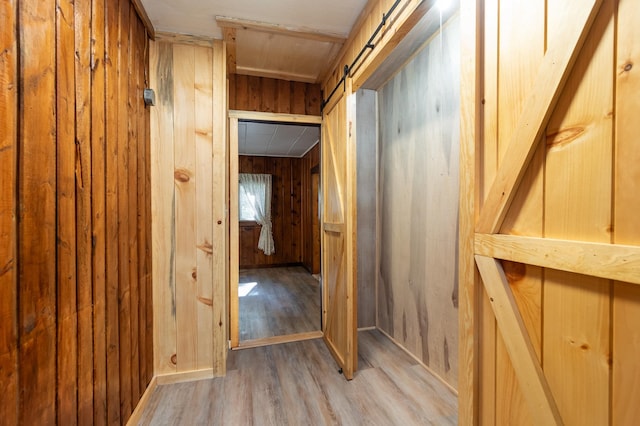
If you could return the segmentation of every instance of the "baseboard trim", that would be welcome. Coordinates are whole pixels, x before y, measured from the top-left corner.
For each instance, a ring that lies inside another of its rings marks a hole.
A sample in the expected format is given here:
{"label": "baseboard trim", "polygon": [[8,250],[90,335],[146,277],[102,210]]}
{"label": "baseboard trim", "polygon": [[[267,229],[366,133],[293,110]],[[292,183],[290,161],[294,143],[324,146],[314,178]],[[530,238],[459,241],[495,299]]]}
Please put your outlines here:
{"label": "baseboard trim", "polygon": [[157,376],[158,385],[162,385],[194,381],[206,379],[210,379],[215,377],[212,369],[204,369],[200,370],[194,370],[182,372],[160,375]]}
{"label": "baseboard trim", "polygon": [[140,399],[133,412],[127,421],[127,426],[137,425],[141,419],[142,414],[148,404],[150,398],[152,394],[156,388],[158,384],[156,375],[151,380],[145,391]]}
{"label": "baseboard trim", "polygon": [[376,327],[377,330],[386,337],[393,343],[407,354],[413,359],[417,362],[431,374],[446,386],[454,395],[458,396],[458,391],[438,374],[434,371],[415,355],[402,345],[398,341],[392,337],[386,332],[380,328]]}
{"label": "baseboard trim", "polygon": [[282,336],[277,336],[265,338],[248,340],[240,342],[238,347],[231,349],[234,350],[239,350],[259,347],[264,346],[308,340],[319,338],[323,336],[322,331],[315,331],[311,332],[301,333]]}

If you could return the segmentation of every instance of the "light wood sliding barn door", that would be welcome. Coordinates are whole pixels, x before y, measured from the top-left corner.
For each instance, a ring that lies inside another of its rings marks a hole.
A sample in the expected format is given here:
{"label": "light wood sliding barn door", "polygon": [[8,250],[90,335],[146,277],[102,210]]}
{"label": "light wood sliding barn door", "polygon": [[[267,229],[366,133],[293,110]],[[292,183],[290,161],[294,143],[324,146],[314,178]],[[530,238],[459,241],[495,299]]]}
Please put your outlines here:
{"label": "light wood sliding barn door", "polygon": [[637,424],[637,402],[640,398],[640,332],[637,326],[640,316],[640,199],[637,195],[640,166],[638,144],[638,91],[640,87],[639,2],[632,0],[569,0],[562,2],[519,0],[507,2],[485,0],[480,8],[475,1],[462,1],[463,46],[460,229],[460,424],[596,424]]}
{"label": "light wood sliding barn door", "polygon": [[353,124],[355,95],[349,95],[350,84],[348,83],[347,91],[337,100],[324,110],[322,130],[322,256],[323,314],[323,329],[325,342],[348,380],[352,379],[357,365],[357,359],[356,264],[356,179],[355,122]]}

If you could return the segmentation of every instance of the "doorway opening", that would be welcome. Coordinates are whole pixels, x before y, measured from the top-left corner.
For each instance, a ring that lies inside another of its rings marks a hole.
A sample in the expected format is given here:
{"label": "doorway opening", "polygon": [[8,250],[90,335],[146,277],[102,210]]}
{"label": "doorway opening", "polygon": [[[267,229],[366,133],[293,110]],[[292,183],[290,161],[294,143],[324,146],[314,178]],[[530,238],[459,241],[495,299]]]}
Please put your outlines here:
{"label": "doorway opening", "polygon": [[322,337],[319,228],[320,166],[320,117],[238,111],[231,111],[229,115],[230,145],[230,185],[229,189],[230,221],[230,293],[229,305],[231,349],[238,349]]}

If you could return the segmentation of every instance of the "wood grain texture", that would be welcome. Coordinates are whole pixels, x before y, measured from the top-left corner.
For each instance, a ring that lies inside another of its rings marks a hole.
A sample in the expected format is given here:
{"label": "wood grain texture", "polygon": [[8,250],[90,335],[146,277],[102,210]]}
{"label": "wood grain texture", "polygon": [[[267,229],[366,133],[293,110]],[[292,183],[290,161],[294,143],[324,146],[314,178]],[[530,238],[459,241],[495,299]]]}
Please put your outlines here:
{"label": "wood grain texture", "polygon": [[[631,181],[637,182],[637,158],[628,145],[629,135],[637,133],[634,120],[629,120],[637,102],[627,95],[633,93],[634,43],[629,42],[633,33],[630,25],[640,11],[636,4],[604,1],[588,33],[583,47],[545,130],[545,143],[536,146],[531,165],[519,172],[536,178],[528,182],[525,176],[500,231],[514,235],[477,235],[482,242],[475,251],[516,261],[503,263],[515,296],[524,280],[533,284],[519,309],[524,318],[544,318],[538,337],[534,322],[527,326],[531,339],[539,338],[544,371],[565,424],[595,423],[616,424],[632,420],[631,402],[637,395],[637,369],[633,358],[637,352],[635,333],[628,325],[637,320],[637,286],[622,282],[611,283],[610,279],[627,279],[615,274],[624,273],[626,258],[634,256],[637,248],[637,221],[630,216],[637,208],[632,198]],[[483,93],[475,98],[485,109],[483,120],[484,136],[475,160],[480,167],[474,199],[482,201],[493,178],[497,161],[507,161],[500,158],[517,106],[527,94],[517,92],[528,86],[529,73],[536,70],[535,52],[525,53],[530,47],[543,45],[552,50],[578,9],[587,12],[591,2],[531,4],[525,6],[543,10],[545,15],[535,26],[530,19],[539,15],[519,7],[512,19],[504,15],[511,3],[485,3],[484,67],[477,76],[484,79]],[[479,420],[481,424],[512,423],[522,424],[532,413],[522,411],[518,393],[514,392],[499,351],[486,346],[494,318],[482,319],[476,340],[483,348],[480,353]],[[513,20],[525,16],[527,22],[517,26]],[[496,385],[506,397],[491,394]],[[503,63],[503,71],[497,72],[493,63]],[[511,42],[518,43],[513,52],[507,48]],[[635,277],[632,264],[626,276]],[[546,267],[538,273],[531,264]],[[493,100],[500,96],[500,106]]]}
{"label": "wood grain texture", "polygon": [[[116,154],[118,131],[110,132],[110,145],[106,145],[105,125],[107,121],[118,130],[119,89],[130,86],[130,74],[119,70],[121,52],[126,52],[125,69],[142,69],[144,61],[131,61],[128,41],[118,44],[121,27],[120,15],[127,14],[129,24],[136,21],[128,0],[121,11],[119,4],[111,5],[108,28],[104,2],[85,0],[72,2],[60,0],[56,2],[9,4],[20,25],[21,67],[15,89],[21,92],[23,101],[14,111],[25,128],[18,137],[23,148],[17,163],[24,174],[15,176],[14,181],[24,207],[20,220],[24,243],[15,261],[28,269],[14,291],[23,305],[21,318],[11,324],[20,326],[20,346],[25,352],[8,377],[24,380],[21,404],[16,406],[17,420],[7,414],[10,423],[85,423],[106,424],[109,403],[108,388],[111,392],[112,421],[127,420],[133,405],[124,401],[121,409],[120,381],[131,384],[137,380],[138,369],[122,376],[113,364],[121,342],[117,319],[120,315],[119,302],[117,203],[119,196],[116,177],[119,157],[113,154],[107,170],[105,150],[107,146]],[[132,94],[123,99],[126,120],[123,133],[126,137],[145,115],[135,113],[143,101]],[[108,181],[112,206],[111,235],[116,236],[106,251],[106,200]],[[110,316],[107,310],[106,259],[113,259],[111,273]],[[147,37],[144,31],[134,35],[126,24],[123,30],[131,40]],[[38,248],[28,248],[32,234],[38,235]],[[133,210],[133,220],[147,221],[148,217]],[[125,244],[130,244],[130,227],[125,227]],[[137,280],[137,273],[130,277],[126,264],[127,280]],[[10,48],[4,56],[10,62],[12,52]],[[11,398],[11,385],[9,381],[6,394]],[[129,187],[125,185],[121,193],[128,194]],[[49,247],[47,241],[51,237],[54,246]],[[107,346],[107,330],[112,332]],[[106,55],[105,44],[111,47]]]}
{"label": "wood grain texture", "polygon": [[[602,85],[602,81],[614,82],[613,65],[614,51],[613,2],[605,1],[602,5],[549,123],[546,141],[544,223],[545,237],[560,238],[607,243],[611,241],[612,165],[612,122],[610,113],[613,109],[613,88],[611,83]],[[610,370],[610,281],[551,270],[546,270],[543,300],[544,317],[543,334],[543,363],[545,371],[565,424],[592,423],[606,423],[610,416],[609,392]],[[549,44],[564,42],[560,39],[558,24],[567,20],[573,13],[573,8],[556,4],[548,10]]]}
{"label": "wood grain texture", "polygon": [[579,273],[602,278],[622,281],[636,284],[640,284],[640,248],[636,246],[617,244],[584,242],[552,239],[548,238],[522,237],[497,234],[492,235],[476,234],[475,241],[475,249],[477,254],[529,265],[534,265],[568,272]]}
{"label": "wood grain texture", "polygon": [[176,326],[177,331],[176,356],[178,371],[195,370],[197,363],[197,342],[198,330],[196,277],[193,272],[196,267],[197,244],[196,237],[196,188],[198,181],[196,174],[195,119],[195,47],[186,45],[173,45],[174,111],[174,161],[173,170],[175,186],[175,246]]}
{"label": "wood grain texture", "polygon": [[321,298],[319,281],[301,267],[244,269],[240,269],[239,280],[239,317],[240,339],[242,341],[309,332],[320,330]]}
{"label": "wood grain texture", "polygon": [[[527,96],[533,94],[532,88],[545,52],[544,24],[545,14],[544,4],[537,2],[517,1],[500,4],[498,19],[500,33],[498,51],[497,112],[497,166],[505,166],[504,156],[508,148],[508,143],[517,126]],[[532,160],[524,175],[501,229],[503,233],[522,235],[543,236],[543,176],[544,148],[538,139]],[[515,301],[538,360],[540,359],[542,318],[541,309],[542,285],[542,271],[540,267],[509,262],[502,262]],[[499,334],[496,341],[496,422],[500,424],[528,424],[532,420],[525,393],[518,384],[517,373],[511,362],[503,336]],[[519,30],[526,26],[531,29],[526,32]]]}
{"label": "wood grain texture", "polygon": [[[143,28],[138,32],[138,18],[127,0],[106,5],[102,0],[60,0],[43,2],[7,2],[2,7],[0,74],[2,92],[0,154],[3,164],[0,182],[2,221],[0,263],[2,298],[0,310],[3,325],[0,365],[3,386],[2,421],[11,424],[101,424],[125,422],[140,395],[140,382],[148,383],[149,378],[142,378],[140,368],[120,369],[120,354],[134,363],[135,348],[140,348],[137,332],[123,341],[119,324],[135,324],[121,308],[127,291],[118,271],[120,244],[128,248],[137,244],[137,227],[149,224],[149,214],[126,202],[128,226],[119,227],[119,198],[129,201],[137,186],[128,175],[119,183],[118,170],[128,155],[129,139],[145,147],[148,140],[137,132],[140,117],[146,121],[142,99],[136,95],[138,73],[146,67],[145,55],[133,56],[133,47],[147,36]],[[138,274],[127,261],[121,270],[134,293],[137,286]],[[124,395],[119,391],[127,385],[138,390]],[[118,151],[119,134],[125,151]],[[132,349],[120,350],[121,345]]]}
{"label": "wood grain texture", "polygon": [[457,382],[458,312],[457,264],[457,236],[459,128],[459,21],[455,17],[436,38],[379,91],[380,142],[379,163],[380,195],[380,257],[378,291],[378,326],[399,342],[452,386]]}
{"label": "wood grain texture", "polygon": [[129,242],[129,224],[133,218],[129,218],[129,165],[131,158],[129,154],[129,147],[131,142],[129,138],[129,88],[128,84],[130,49],[129,38],[130,4],[128,0],[120,0],[119,7],[118,41],[117,58],[117,100],[118,104],[117,127],[117,155],[118,191],[117,195],[118,209],[118,275],[119,279],[117,292],[118,296],[119,358],[119,369],[120,419],[128,418],[133,410],[131,398],[131,319],[131,280],[129,274],[130,257]]}
{"label": "wood grain texture", "polygon": [[129,315],[130,321],[130,341],[129,362],[131,366],[130,384],[132,405],[128,417],[132,413],[141,394],[139,387],[140,378],[139,351],[139,308],[140,298],[138,274],[138,246],[139,242],[137,213],[139,209],[138,203],[139,199],[138,194],[141,189],[138,185],[138,110],[139,104],[136,100],[136,95],[140,93],[137,86],[138,70],[138,64],[133,61],[133,57],[142,57],[135,39],[137,25],[135,8],[129,7],[129,36],[130,40],[129,47],[128,99],[127,103],[128,121],[127,125],[129,136],[127,151],[128,158],[127,196],[128,200],[127,204],[129,220],[127,242],[129,253],[128,271],[130,291],[129,299],[130,307]]}
{"label": "wood grain texture", "polygon": [[319,185],[320,144],[316,144],[302,159],[301,168],[301,185],[302,196],[301,200],[302,220],[302,263],[311,273],[320,273],[320,232],[318,201]]}
{"label": "wood grain texture", "polygon": [[105,40],[106,94],[105,103],[106,125],[106,157],[105,161],[106,185],[106,249],[109,254],[106,259],[107,263],[106,280],[107,284],[106,295],[107,383],[107,423],[112,424],[120,421],[120,389],[119,322],[118,284],[119,280],[118,269],[119,265],[118,222],[118,110],[118,41],[119,19],[118,2],[106,2],[105,23],[106,36]]}
{"label": "wood grain texture", "polygon": [[17,214],[18,200],[17,196],[18,158],[18,83],[19,73],[18,64],[17,31],[18,15],[15,1],[6,1],[0,7],[0,51],[4,52],[0,61],[0,126],[3,130],[0,136],[0,163],[3,167],[0,171],[0,322],[4,325],[0,330],[0,378],[3,384],[4,390],[0,395],[0,418],[10,424],[17,424],[19,416],[18,323],[18,301]]}
{"label": "wood grain texture", "polygon": [[105,425],[107,421],[107,405],[99,402],[107,400],[107,351],[106,332],[107,328],[106,317],[106,177],[105,161],[106,157],[105,126],[106,121],[105,112],[105,39],[104,35],[105,21],[105,7],[104,0],[92,0],[91,15],[91,38],[96,41],[91,45],[91,142],[92,160],[91,164],[92,234],[92,274],[93,310],[93,331],[94,335],[93,350],[93,369],[94,373],[93,392],[93,397],[96,402],[93,407],[93,423],[97,425]]}
{"label": "wood grain texture", "polygon": [[230,356],[228,363],[229,372],[226,377],[192,382],[158,386],[141,416],[139,425],[154,424],[158,422],[181,423],[211,423],[223,425],[266,423],[286,425],[304,424],[310,422],[324,424],[434,424],[445,425],[457,423],[456,398],[447,388],[378,331],[359,332],[361,370],[350,383],[336,373],[328,351],[320,339],[235,351]]}
{"label": "wood grain texture", "polygon": [[195,95],[194,102],[198,107],[194,113],[195,137],[195,175],[198,182],[211,182],[211,184],[196,185],[196,243],[197,247],[195,277],[197,292],[196,298],[197,302],[198,346],[196,369],[209,368],[213,363],[213,353],[211,349],[213,342],[212,304],[207,301],[213,300],[213,257],[208,247],[212,247],[213,237],[213,223],[209,217],[213,207],[213,170],[211,166],[213,155],[213,55],[212,49],[198,48],[195,55],[194,72]]}
{"label": "wood grain texture", "polygon": [[[510,289],[510,285],[504,270],[496,259],[476,255],[476,262],[493,310],[507,351],[525,401],[529,407],[529,412],[535,424],[561,425],[563,422],[548,383],[545,377],[536,352],[526,329],[517,304]],[[496,413],[501,416],[500,407],[496,407]]]}
{"label": "wood grain texture", "polygon": [[321,221],[322,225],[321,242],[322,251],[323,317],[323,338],[347,380],[351,380],[357,368],[357,202],[357,185],[356,116],[356,94],[351,92],[351,81],[346,81],[345,93],[340,95],[331,106],[323,111],[321,158],[321,171],[323,195]]}
{"label": "wood grain texture", "polygon": [[595,0],[589,5],[582,5],[581,14],[573,17],[570,25],[561,25],[563,32],[557,35],[558,41],[550,46],[540,66],[545,71],[537,74],[532,90],[538,96],[528,98],[518,119],[518,124],[507,146],[504,161],[508,166],[499,169],[478,220],[477,231],[485,233],[498,231],[502,223],[525,171],[535,151],[536,143],[542,135],[569,75],[570,70],[576,61],[591,25],[599,9],[601,1]]}
{"label": "wood grain texture", "polygon": [[240,222],[240,268],[300,263],[302,259],[302,193],[301,167],[304,160],[296,158],[274,157],[262,157],[239,155],[239,173],[249,173],[270,174],[272,178],[272,199],[271,206],[272,228],[276,252],[268,257],[257,247],[261,226],[254,222]]}
{"label": "wood grain texture", "polygon": [[[152,223],[153,259],[153,283],[154,328],[154,370],[156,374],[166,374],[176,371],[176,362],[171,360],[176,352],[175,281],[175,219],[174,215],[175,195],[175,188],[173,172],[174,166],[174,149],[173,110],[174,98],[173,53],[171,44],[160,42],[150,44],[150,84],[157,91],[158,97],[157,107],[152,109],[151,124],[151,179],[154,184],[152,190],[152,214],[155,219]],[[164,282],[163,286],[156,285]]]}
{"label": "wood grain texture", "polygon": [[357,138],[357,217],[358,253],[357,271],[358,291],[358,328],[375,326],[376,322],[376,246],[377,214],[377,122],[377,100],[376,91],[362,90],[357,92],[356,130]]}
{"label": "wood grain texture", "polygon": [[92,111],[91,100],[91,11],[92,7],[91,0],[80,0],[74,2],[75,63],[75,81],[76,163],[74,168],[76,193],[76,230],[78,337],[78,416],[78,424],[93,422],[93,383],[94,354],[93,349],[93,328],[92,237],[92,159],[91,126]]}
{"label": "wood grain texture", "polygon": [[[640,247],[640,225],[636,213],[640,207],[640,201],[637,196],[637,186],[640,179],[640,152],[637,148],[637,135],[640,130],[640,124],[636,118],[640,105],[638,97],[632,95],[640,90],[640,76],[637,65],[640,61],[640,47],[637,42],[640,36],[640,28],[636,23],[640,17],[640,8],[632,1],[620,1],[617,7],[617,35],[615,103],[615,115],[614,202],[613,215],[614,225],[613,242],[617,244],[630,244]],[[637,355],[640,350],[640,334],[636,325],[640,320],[640,287],[615,281],[613,294],[612,339],[612,385],[610,397],[612,414],[612,424],[626,424],[635,422],[637,414],[635,402],[640,391],[640,369],[637,362]]]}
{"label": "wood grain texture", "polygon": [[477,179],[476,146],[482,137],[480,127],[481,119],[479,97],[481,87],[480,36],[482,15],[480,6],[475,1],[462,0],[460,6],[461,67],[460,92],[460,158],[459,229],[458,247],[459,253],[459,313],[458,320],[459,340],[458,361],[459,365],[458,394],[458,424],[466,425],[477,424],[479,419],[479,343],[477,339],[480,315],[481,285],[477,279],[474,256],[473,240],[476,211],[478,204],[476,194],[481,187]]}
{"label": "wood grain texture", "polygon": [[56,347],[59,352],[57,358],[57,422],[67,421],[73,424],[77,424],[77,392],[78,332],[77,325],[76,216],[76,172],[75,95],[74,48],[74,4],[66,0],[58,0],[56,10],[56,51],[56,87],[57,177],[57,227],[56,231],[57,249],[57,340]]}
{"label": "wood grain texture", "polygon": [[17,257],[19,289],[18,301],[19,363],[19,376],[20,402],[18,423],[31,424],[53,424],[56,420],[56,329],[57,307],[56,280],[56,94],[55,90],[56,78],[55,45],[56,41],[56,1],[22,1],[18,10],[19,46],[39,46],[32,51],[19,49],[20,78],[23,83],[18,86],[20,102],[18,116],[20,149],[18,155],[18,190],[20,207],[18,211],[18,240]]}
{"label": "wood grain texture", "polygon": [[237,74],[229,77],[229,109],[234,110],[239,110],[308,115],[320,115],[320,106],[322,101],[320,88],[320,84],[294,82],[286,80],[274,79],[266,77],[255,77]]}
{"label": "wood grain texture", "polygon": [[[240,240],[239,233],[239,228],[234,225],[239,222],[239,185],[231,184],[231,182],[239,182],[239,165],[237,161],[229,161],[229,259],[229,332],[230,348],[234,348],[238,346],[239,342],[239,299],[238,286],[234,285],[239,282],[239,263],[240,259],[239,252],[239,244]],[[229,158],[232,159],[238,158],[238,118],[231,116],[229,118]]]}
{"label": "wood grain texture", "polygon": [[153,154],[151,159],[153,190],[152,196],[153,214],[157,219],[153,231],[153,283],[155,328],[154,341],[155,374],[167,374],[196,370],[212,370],[214,375],[224,374],[226,331],[226,244],[224,234],[227,219],[225,210],[227,145],[225,140],[224,107],[224,49],[222,43],[213,43],[211,47],[162,42],[152,44],[151,57],[151,85],[156,91],[159,101],[153,112],[151,120]]}
{"label": "wood grain texture", "polygon": [[[478,143],[475,159],[477,179],[474,200],[476,207],[473,216],[466,219],[472,221],[474,230],[477,217],[495,178],[498,166],[498,105],[499,99],[498,86],[499,50],[499,0],[487,0],[481,18],[483,36],[475,35],[483,56],[479,61],[483,63],[476,77],[481,83],[481,94],[477,92],[475,102],[481,105],[480,134],[484,143]],[[474,260],[473,265],[477,294],[476,307],[478,315],[478,335],[477,339],[478,349],[478,382],[477,399],[478,420],[480,424],[496,424],[496,394],[497,386],[496,377],[497,339],[499,338],[495,319],[490,302],[476,269]]]}

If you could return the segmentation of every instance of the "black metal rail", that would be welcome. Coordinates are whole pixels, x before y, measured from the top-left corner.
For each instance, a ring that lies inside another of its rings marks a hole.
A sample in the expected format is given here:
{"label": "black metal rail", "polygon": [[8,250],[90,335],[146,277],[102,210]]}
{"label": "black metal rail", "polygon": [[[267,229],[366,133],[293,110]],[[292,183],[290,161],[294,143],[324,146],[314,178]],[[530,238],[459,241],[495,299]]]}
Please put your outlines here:
{"label": "black metal rail", "polygon": [[[394,12],[402,0],[396,0],[387,12],[383,14],[381,21],[371,36],[350,65],[345,65],[343,71],[343,75],[327,98],[322,101],[321,108],[321,113],[342,84],[346,86],[346,79],[352,70],[358,63],[367,50],[375,48],[374,40],[382,29],[386,24],[388,19]],[[342,90],[346,90],[344,86]]]}

